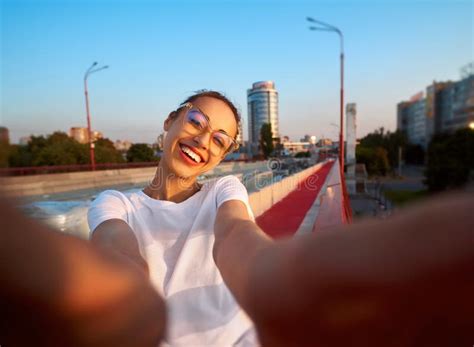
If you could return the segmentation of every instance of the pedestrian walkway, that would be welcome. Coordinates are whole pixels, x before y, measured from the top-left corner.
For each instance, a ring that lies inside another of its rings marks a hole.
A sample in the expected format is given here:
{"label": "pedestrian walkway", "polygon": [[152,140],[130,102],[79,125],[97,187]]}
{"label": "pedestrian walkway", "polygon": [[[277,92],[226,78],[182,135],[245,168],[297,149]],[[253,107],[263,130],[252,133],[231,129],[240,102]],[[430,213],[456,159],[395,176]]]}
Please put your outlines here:
{"label": "pedestrian walkway", "polygon": [[319,170],[315,172],[298,184],[297,188],[280,201],[274,205],[256,219],[257,224],[262,228],[265,233],[274,238],[279,238],[292,236],[298,229],[305,217],[308,211],[317,197],[334,163],[335,162],[328,162],[322,166]]}

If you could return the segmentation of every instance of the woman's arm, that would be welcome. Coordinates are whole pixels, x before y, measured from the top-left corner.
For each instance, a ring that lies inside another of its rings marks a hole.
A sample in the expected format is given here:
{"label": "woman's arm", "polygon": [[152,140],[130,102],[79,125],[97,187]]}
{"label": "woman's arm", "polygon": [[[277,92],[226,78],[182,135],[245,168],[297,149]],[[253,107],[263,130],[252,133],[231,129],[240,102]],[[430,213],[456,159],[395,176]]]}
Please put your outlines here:
{"label": "woman's arm", "polygon": [[147,263],[140,254],[138,241],[129,225],[124,221],[120,219],[111,219],[103,222],[93,231],[91,239],[92,243],[104,248],[108,249],[122,256],[131,261],[147,274],[149,271]]}
{"label": "woman's arm", "polygon": [[101,250],[87,242],[52,230],[46,226],[26,218],[10,206],[12,202],[0,198],[0,218],[2,225],[0,236],[0,305],[2,313],[2,323],[0,327],[0,344],[20,346],[27,345],[74,346],[156,346],[164,333],[165,317],[164,303],[142,272],[121,257],[105,250]]}
{"label": "woman's arm", "polygon": [[270,246],[273,242],[254,222],[249,219],[247,209],[244,203],[239,200],[230,200],[222,204],[219,209],[216,218],[214,230],[215,230],[215,242],[213,250],[214,259],[225,281],[241,305],[245,308],[247,308],[248,295],[247,290],[249,275],[254,264],[254,259],[261,250]]}
{"label": "woman's arm", "polygon": [[239,302],[256,324],[263,345],[312,345],[317,342],[323,346],[411,345],[424,346],[472,343],[474,327],[474,303],[471,296],[474,291],[474,217],[472,213],[474,197],[465,195],[459,195],[437,202],[433,201],[387,221],[371,221],[273,243],[263,236],[257,227],[245,217],[245,205],[237,201],[224,203],[218,212],[215,228],[216,236],[215,259],[224,279]]}

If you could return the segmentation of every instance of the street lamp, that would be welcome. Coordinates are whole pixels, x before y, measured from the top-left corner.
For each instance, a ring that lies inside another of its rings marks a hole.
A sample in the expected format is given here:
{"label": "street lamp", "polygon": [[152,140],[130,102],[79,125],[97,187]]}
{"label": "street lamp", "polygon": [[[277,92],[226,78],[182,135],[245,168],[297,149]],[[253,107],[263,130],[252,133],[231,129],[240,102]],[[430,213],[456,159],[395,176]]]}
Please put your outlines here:
{"label": "street lamp", "polygon": [[336,135],[340,135],[339,128],[340,128],[339,125],[336,124],[331,122],[330,125],[336,129],[331,130],[333,131],[332,132],[336,133]]}
{"label": "street lamp", "polygon": [[90,155],[90,161],[92,170],[95,170],[95,159],[94,148],[95,146],[93,142],[91,128],[90,116],[89,103],[87,83],[88,78],[91,74],[108,68],[108,66],[106,65],[96,68],[98,63],[94,62],[87,70],[84,76],[84,86],[86,106],[87,119],[88,135],[89,139]]}
{"label": "street lamp", "polygon": [[474,121],[471,121],[468,126],[470,126],[468,127],[472,130],[474,130]]}
{"label": "street lamp", "polygon": [[341,30],[336,27],[321,21],[315,19],[311,17],[307,17],[307,21],[316,24],[309,27],[310,30],[315,31],[326,31],[333,32],[337,33],[340,39],[340,120],[339,143],[339,158],[341,169],[341,173],[344,174],[344,147],[343,126],[344,92],[344,38]]}

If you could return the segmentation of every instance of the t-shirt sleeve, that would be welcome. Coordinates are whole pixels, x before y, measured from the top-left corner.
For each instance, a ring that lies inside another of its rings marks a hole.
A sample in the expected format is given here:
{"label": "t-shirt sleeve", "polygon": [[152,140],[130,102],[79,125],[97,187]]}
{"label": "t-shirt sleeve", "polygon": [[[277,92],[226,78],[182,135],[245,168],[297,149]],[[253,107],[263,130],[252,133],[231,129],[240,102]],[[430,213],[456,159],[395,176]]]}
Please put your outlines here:
{"label": "t-shirt sleeve", "polygon": [[251,220],[254,220],[254,215],[249,203],[248,193],[247,190],[237,177],[230,175],[224,177],[220,179],[217,185],[217,210],[224,202],[232,200],[240,200],[246,205],[249,216]]}
{"label": "t-shirt sleeve", "polygon": [[87,215],[90,232],[90,236],[96,228],[104,221],[112,219],[121,219],[128,223],[126,199],[124,195],[118,191],[108,190],[99,194],[96,199],[92,202]]}

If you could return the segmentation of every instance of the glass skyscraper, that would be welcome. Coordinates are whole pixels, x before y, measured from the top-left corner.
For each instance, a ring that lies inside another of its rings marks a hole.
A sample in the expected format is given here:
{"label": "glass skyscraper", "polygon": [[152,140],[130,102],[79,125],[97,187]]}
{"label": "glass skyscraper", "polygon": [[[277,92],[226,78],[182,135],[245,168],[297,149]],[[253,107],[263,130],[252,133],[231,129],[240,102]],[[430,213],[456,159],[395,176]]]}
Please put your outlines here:
{"label": "glass skyscraper", "polygon": [[247,90],[248,112],[249,138],[249,143],[252,147],[252,152],[257,153],[260,136],[260,130],[263,124],[267,123],[271,124],[272,136],[276,142],[279,138],[278,93],[275,88],[274,82],[270,81],[263,81],[259,82],[253,83],[252,88]]}

